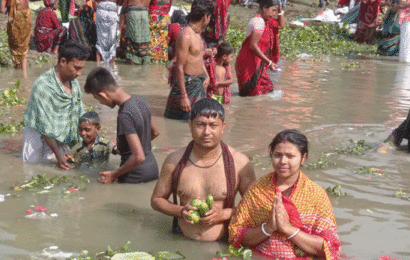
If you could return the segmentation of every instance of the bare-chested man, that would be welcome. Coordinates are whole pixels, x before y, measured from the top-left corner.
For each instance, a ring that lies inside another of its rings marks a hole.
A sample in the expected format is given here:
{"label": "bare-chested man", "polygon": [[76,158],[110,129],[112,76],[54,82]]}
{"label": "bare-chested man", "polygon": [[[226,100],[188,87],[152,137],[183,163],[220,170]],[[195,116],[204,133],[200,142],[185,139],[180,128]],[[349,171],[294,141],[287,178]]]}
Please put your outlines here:
{"label": "bare-chested man", "polygon": [[176,65],[173,70],[176,76],[171,84],[172,89],[169,95],[165,112],[165,117],[175,119],[188,121],[190,118],[190,113],[191,107],[196,101],[205,97],[205,89],[209,82],[209,77],[207,73],[203,62],[204,50],[204,43],[201,37],[201,33],[207,26],[214,12],[214,7],[211,0],[195,0],[192,4],[191,11],[187,18],[189,23],[181,33],[177,36],[176,45]]}
{"label": "bare-chested man", "polygon": [[[200,241],[214,241],[222,238],[226,233],[229,221],[234,211],[234,199],[238,190],[242,196],[255,179],[254,170],[246,156],[223,143],[221,139],[226,124],[224,120],[224,108],[215,100],[207,98],[198,101],[193,105],[189,125],[193,140],[187,147],[172,153],[167,157],[162,167],[160,176],[153,193],[151,200],[151,206],[156,210],[168,215],[175,217],[173,230],[176,231],[178,222],[181,231],[186,237]],[[214,203],[212,207],[196,225],[187,218],[191,215],[188,210],[195,209],[190,204],[191,200],[196,199],[205,200],[208,194],[214,195]],[[174,203],[169,200],[170,194],[174,194]],[[178,196],[181,203],[175,203]]]}
{"label": "bare-chested man", "polygon": [[96,0],[97,4],[96,15],[96,29],[97,33],[96,52],[96,56],[97,66],[102,59],[104,63],[113,63],[115,59],[116,55],[117,43],[117,34],[119,18],[117,11],[118,11],[118,4],[121,4],[120,1],[114,0]]}
{"label": "bare-chested man", "polygon": [[121,12],[120,26],[122,29],[125,25],[126,30],[125,47],[125,56],[130,64],[149,64],[151,59],[149,47],[150,43],[150,33],[149,24],[148,7],[150,3],[150,0],[125,0]]}
{"label": "bare-chested man", "polygon": [[13,64],[16,69],[22,69],[24,74],[26,73],[27,69],[27,58],[28,52],[31,33],[31,16],[28,1],[24,0],[2,0],[1,5],[0,12],[3,13],[7,10],[9,16],[8,19],[7,30],[9,47],[12,55],[11,56]]}

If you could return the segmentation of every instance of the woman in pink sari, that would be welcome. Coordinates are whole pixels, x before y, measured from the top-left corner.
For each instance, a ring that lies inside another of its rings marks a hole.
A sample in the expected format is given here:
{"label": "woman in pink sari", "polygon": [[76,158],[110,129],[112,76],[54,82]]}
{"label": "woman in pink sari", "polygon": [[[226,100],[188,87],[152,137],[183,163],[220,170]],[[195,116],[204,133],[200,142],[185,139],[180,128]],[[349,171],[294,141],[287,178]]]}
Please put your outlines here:
{"label": "woman in pink sari", "polygon": [[[283,29],[285,26],[284,12],[279,4],[280,2],[276,0],[259,0],[260,7],[255,17],[251,19],[247,27],[246,38],[236,60],[236,70],[238,81],[240,96],[253,96],[265,94],[273,90],[273,84],[268,75],[266,69],[276,70],[279,57],[279,29]],[[277,19],[273,18],[277,14]]]}

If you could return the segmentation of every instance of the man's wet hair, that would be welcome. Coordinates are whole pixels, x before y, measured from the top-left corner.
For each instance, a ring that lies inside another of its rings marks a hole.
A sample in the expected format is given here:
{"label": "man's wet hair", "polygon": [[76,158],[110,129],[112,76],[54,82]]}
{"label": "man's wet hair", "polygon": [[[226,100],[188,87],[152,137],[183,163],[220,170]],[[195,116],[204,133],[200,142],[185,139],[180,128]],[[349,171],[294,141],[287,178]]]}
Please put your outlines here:
{"label": "man's wet hair", "polygon": [[96,125],[100,125],[100,119],[98,113],[94,112],[90,111],[92,112],[87,112],[82,115],[79,119],[79,124],[84,123],[86,123]]}
{"label": "man's wet hair", "polygon": [[58,61],[59,63],[62,58],[64,58],[69,62],[74,59],[82,60],[83,61],[87,60],[90,55],[91,51],[91,49],[84,45],[76,42],[71,41],[67,41],[64,45],[60,46],[58,54]]}
{"label": "man's wet hair", "polygon": [[234,48],[231,44],[227,42],[222,42],[217,48],[217,52],[216,57],[219,58],[223,56],[224,55],[229,55],[236,52]]}
{"label": "man's wet hair", "polygon": [[277,6],[280,5],[280,1],[278,0],[257,0],[257,3],[259,3],[259,8],[261,9],[265,8],[269,8],[273,6]]}
{"label": "man's wet hair", "polygon": [[306,159],[308,155],[308,142],[307,138],[304,134],[299,131],[295,129],[287,129],[289,130],[284,130],[277,134],[274,138],[269,147],[270,156],[272,157],[275,148],[277,144],[281,143],[285,143],[288,142],[294,144],[298,149],[302,156],[306,154]]}
{"label": "man's wet hair", "polygon": [[187,17],[188,22],[197,22],[201,20],[204,16],[209,15],[213,15],[214,13],[214,6],[212,2],[213,1],[205,0],[194,0],[191,7],[191,10]]}
{"label": "man's wet hair", "polygon": [[98,94],[98,93],[103,91],[110,92],[115,92],[118,88],[119,86],[117,84],[110,71],[109,72],[106,68],[100,67],[96,67],[89,73],[86,79],[86,82],[84,86],[85,93],[92,94]]}
{"label": "man's wet hair", "polygon": [[204,98],[194,103],[194,104],[191,109],[191,116],[190,120],[192,121],[198,116],[204,116],[208,118],[213,117],[211,118],[216,118],[219,114],[219,118],[224,122],[225,116],[224,109],[222,105],[217,101],[213,99],[209,98]]}

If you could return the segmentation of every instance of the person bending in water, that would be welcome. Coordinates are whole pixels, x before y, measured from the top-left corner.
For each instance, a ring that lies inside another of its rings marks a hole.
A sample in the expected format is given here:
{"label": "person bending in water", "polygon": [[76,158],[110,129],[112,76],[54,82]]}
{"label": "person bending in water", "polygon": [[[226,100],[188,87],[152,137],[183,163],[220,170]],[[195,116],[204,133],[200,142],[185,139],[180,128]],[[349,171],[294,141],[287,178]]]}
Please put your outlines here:
{"label": "person bending in water", "polygon": [[[407,117],[388,137],[387,140],[394,143],[396,146],[400,146],[400,145],[404,138],[405,139],[410,140],[410,110]],[[408,146],[407,148],[410,153],[410,141],[408,141]]]}
{"label": "person bending in water", "polygon": [[[223,238],[227,231],[227,226],[232,215],[235,210],[234,205],[235,194],[239,191],[242,196],[255,179],[254,170],[246,156],[220,141],[226,125],[223,106],[215,100],[206,98],[195,103],[192,108],[189,124],[193,140],[189,143],[187,147],[172,153],[166,158],[161,170],[161,174],[151,197],[151,205],[153,209],[174,217],[173,230],[174,234],[179,232],[178,223],[183,235],[191,239],[201,241],[213,241]],[[187,219],[190,215],[189,210],[196,209],[189,205],[192,199],[199,199],[204,200],[210,193],[214,198],[214,204],[197,225]],[[174,202],[168,200],[172,193]],[[177,204],[177,196],[181,201]]]}
{"label": "person bending in water", "polygon": [[209,77],[206,71],[203,60],[204,50],[204,45],[201,36],[201,32],[205,29],[209,22],[214,11],[214,7],[212,1],[204,0],[195,0],[192,4],[191,11],[187,18],[189,23],[177,37],[176,44],[176,76],[176,80],[171,81],[171,90],[167,102],[165,113],[166,118],[181,120],[189,120],[190,116],[191,107],[196,101],[205,97],[205,89],[209,83]]}
{"label": "person bending in water", "polygon": [[82,93],[77,78],[86,64],[86,61],[89,56],[90,49],[85,46],[78,43],[70,42],[60,47],[57,65],[41,75],[35,82],[33,87],[32,92],[24,117],[24,122],[26,126],[24,130],[22,159],[26,162],[36,163],[42,160],[46,160],[56,158],[58,161],[58,166],[63,169],[69,169],[69,165],[64,156],[69,150],[69,146],[72,146],[79,142],[78,125],[79,117],[84,114],[84,110],[82,100]]}
{"label": "person bending in water", "polygon": [[119,106],[117,121],[117,139],[118,147],[121,157],[121,162],[120,166],[117,170],[100,172],[100,183],[109,183],[114,182],[117,178],[120,183],[138,183],[151,181],[158,178],[158,165],[151,148],[151,141],[159,135],[158,129],[152,120],[150,111],[147,105],[141,98],[128,94],[120,87],[107,69],[101,67],[97,67],[92,70],[87,77],[84,88],[86,93],[90,94],[102,104],[112,108]]}
{"label": "person bending in water", "polygon": [[83,141],[75,145],[71,150],[68,155],[67,161],[74,163],[76,167],[95,167],[103,165],[108,163],[110,154],[119,154],[115,144],[111,141],[106,138],[100,137],[98,134],[101,128],[100,122],[100,118],[96,112],[88,112],[80,117],[79,122],[79,133]]}

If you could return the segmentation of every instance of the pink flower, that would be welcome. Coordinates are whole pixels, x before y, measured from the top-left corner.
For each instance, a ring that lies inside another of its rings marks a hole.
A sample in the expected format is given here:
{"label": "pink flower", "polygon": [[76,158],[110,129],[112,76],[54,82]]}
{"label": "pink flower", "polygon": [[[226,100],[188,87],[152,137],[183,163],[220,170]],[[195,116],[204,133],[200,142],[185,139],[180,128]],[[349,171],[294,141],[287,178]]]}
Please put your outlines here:
{"label": "pink flower", "polygon": [[33,212],[31,211],[33,210],[29,209],[25,212],[27,212],[27,214],[31,214]]}
{"label": "pink flower", "polygon": [[49,209],[47,208],[45,208],[41,206],[37,206],[35,209],[36,211],[40,211],[43,212]]}
{"label": "pink flower", "polygon": [[399,259],[393,258],[388,256],[380,256],[379,255],[378,260],[401,260]]}
{"label": "pink flower", "polygon": [[77,192],[79,190],[73,189],[69,189],[70,192]]}
{"label": "pink flower", "polygon": [[158,17],[156,16],[152,16],[152,20],[154,21],[158,21]]}
{"label": "pink flower", "polygon": [[376,172],[380,173],[384,171],[383,169],[378,169]]}
{"label": "pink flower", "polygon": [[164,147],[161,149],[167,151],[172,151],[173,149],[172,148]]}

